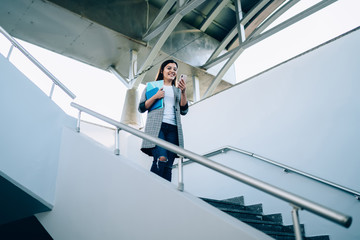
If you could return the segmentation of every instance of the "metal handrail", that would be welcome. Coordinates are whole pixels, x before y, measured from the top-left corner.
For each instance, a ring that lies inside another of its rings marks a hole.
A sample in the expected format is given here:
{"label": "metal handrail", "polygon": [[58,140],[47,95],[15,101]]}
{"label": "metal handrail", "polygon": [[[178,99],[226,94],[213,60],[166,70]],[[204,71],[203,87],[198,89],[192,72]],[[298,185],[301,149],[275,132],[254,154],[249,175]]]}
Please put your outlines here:
{"label": "metal handrail", "polygon": [[[232,151],[246,155],[247,155],[265,162],[278,167],[283,168],[285,172],[289,173],[290,172],[303,176],[321,183],[330,186],[346,193],[351,194],[358,200],[360,200],[360,192],[354,190],[340,185],[322,178],[313,175],[302,171],[292,167],[286,165],[261,156],[251,152],[247,151],[231,146],[225,146],[220,148],[213,151],[207,153],[202,156],[207,157],[211,157],[220,154],[225,153],[228,151]],[[188,160],[183,163],[184,166],[193,162],[192,160]],[[178,165],[174,165],[175,168]]]}
{"label": "metal handrail", "polygon": [[[182,158],[185,157],[202,165],[225,175],[255,188],[287,202],[293,206],[292,213],[295,231],[295,232],[299,233],[300,228],[298,218],[298,209],[306,210],[347,228],[352,224],[352,217],[331,209],[289,192],[242,173],[197,154],[170,143],[166,141],[149,135],[143,132],[124,124],[102,115],[78,104],[72,102],[71,106],[79,110],[79,118],[82,111],[116,127],[138,137],[152,142],[168,150],[178,154],[181,158],[180,162],[182,162]],[[79,131],[80,123],[80,119],[78,119],[77,131]],[[182,191],[183,183],[179,181],[180,188]],[[301,234],[296,234],[297,239],[301,239]]]}
{"label": "metal handrail", "polygon": [[[53,81],[53,84],[55,84],[59,86],[65,93],[73,99],[77,98],[75,97],[77,96],[73,93],[63,84],[52,74],[39,62],[24,48],[5,30],[0,26],[0,32],[10,41],[12,45],[19,49],[20,53],[21,52],[32,62],[44,73]],[[54,85],[53,86],[51,90],[50,97],[51,97],[53,91]]]}

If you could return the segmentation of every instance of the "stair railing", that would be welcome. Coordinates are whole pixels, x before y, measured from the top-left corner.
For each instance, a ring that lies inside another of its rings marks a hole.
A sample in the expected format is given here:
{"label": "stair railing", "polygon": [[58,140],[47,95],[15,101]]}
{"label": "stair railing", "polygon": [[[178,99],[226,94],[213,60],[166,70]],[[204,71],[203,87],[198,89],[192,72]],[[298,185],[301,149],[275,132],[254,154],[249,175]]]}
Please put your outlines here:
{"label": "stair railing", "polygon": [[77,96],[73,93],[63,84],[52,74],[39,62],[23,47],[5,30],[0,26],[0,33],[2,33],[11,43],[12,44],[9,51],[7,58],[9,59],[10,56],[14,46],[15,47],[21,52],[32,62],[46,75],[51,79],[53,83],[50,92],[49,97],[52,98],[53,93],[55,85],[59,86],[67,95],[73,99]]}
{"label": "stair railing", "polygon": [[[263,157],[254,153],[244,150],[231,146],[226,146],[222,147],[207,153],[202,156],[206,157],[210,157],[225,153],[229,151],[234,151],[234,152],[246,155],[262,161],[278,167],[283,169],[284,172],[289,173],[291,172],[310,179],[316,181],[334,188],[349,194],[353,195],[356,199],[360,201],[360,192],[354,190],[346,187],[327,180],[308,173],[302,171],[292,167],[286,165],[275,161],[268,158]],[[188,161],[184,161],[183,165],[186,165],[191,163],[194,161],[189,160]],[[176,165],[174,165],[174,168],[179,167]]]}
{"label": "stair railing", "polygon": [[187,150],[161,139],[149,135],[143,132],[124,124],[102,115],[78,104],[72,102],[71,106],[78,109],[79,111],[76,130],[80,131],[80,121],[81,112],[84,112],[103,121],[116,127],[118,131],[123,130],[138,137],[152,142],[168,150],[178,154],[180,156],[179,167],[178,190],[183,192],[184,188],[182,170],[183,172],[182,164],[184,156],[185,157],[204,166],[220,173],[257,189],[289,203],[292,207],[291,215],[292,215],[295,236],[297,240],[302,239],[301,229],[300,227],[298,211],[301,210],[306,210],[310,212],[347,228],[352,224],[352,217],[339,212],[304,198],[252,177],[237,171],[226,166],[213,161],[208,158]]}

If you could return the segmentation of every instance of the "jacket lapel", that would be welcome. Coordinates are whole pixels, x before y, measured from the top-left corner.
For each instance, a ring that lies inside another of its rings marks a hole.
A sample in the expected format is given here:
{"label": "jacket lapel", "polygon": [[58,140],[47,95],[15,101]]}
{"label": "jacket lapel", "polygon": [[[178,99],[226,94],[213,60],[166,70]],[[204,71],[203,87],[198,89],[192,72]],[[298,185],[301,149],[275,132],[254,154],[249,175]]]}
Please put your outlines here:
{"label": "jacket lapel", "polygon": [[172,86],[175,98],[175,105],[177,102],[181,102],[180,101],[177,89],[175,86]]}

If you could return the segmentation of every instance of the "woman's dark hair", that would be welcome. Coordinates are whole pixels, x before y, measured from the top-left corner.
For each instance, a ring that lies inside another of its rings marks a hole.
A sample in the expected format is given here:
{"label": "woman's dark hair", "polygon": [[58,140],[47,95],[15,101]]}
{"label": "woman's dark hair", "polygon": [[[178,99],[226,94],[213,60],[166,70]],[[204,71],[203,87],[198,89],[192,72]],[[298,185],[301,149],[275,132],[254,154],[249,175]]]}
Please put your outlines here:
{"label": "woman's dark hair", "polygon": [[[157,74],[157,76],[155,80],[155,81],[162,80],[163,80],[164,76],[163,75],[163,71],[166,66],[170,63],[175,63],[177,68],[178,68],[178,66],[177,62],[173,61],[175,60],[170,59],[165,61],[161,64],[161,65]],[[172,81],[172,85],[175,85],[176,78],[175,81]]]}

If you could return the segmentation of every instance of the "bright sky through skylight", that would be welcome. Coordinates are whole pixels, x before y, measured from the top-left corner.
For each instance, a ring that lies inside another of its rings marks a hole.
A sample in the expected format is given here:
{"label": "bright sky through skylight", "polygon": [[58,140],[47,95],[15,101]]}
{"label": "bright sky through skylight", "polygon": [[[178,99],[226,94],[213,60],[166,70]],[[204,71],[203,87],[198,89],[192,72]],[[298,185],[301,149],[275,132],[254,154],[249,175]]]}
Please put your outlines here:
{"label": "bright sky through skylight", "polygon": [[[340,0],[293,25],[288,28],[283,30],[259,43],[245,50],[235,63],[237,80],[239,82],[289,59],[310,49],[338,36],[355,28],[360,26],[360,16],[358,12],[360,8],[360,0]],[[321,1],[319,0],[302,0],[276,20],[269,28],[270,28],[284,21]]]}
{"label": "bright sky through skylight", "polygon": [[[259,43],[245,50],[235,63],[237,83],[303,52],[355,28],[360,25],[360,16],[358,12],[360,5],[360,0],[339,0],[324,9]],[[18,40],[32,55],[77,96],[75,102],[116,120],[120,120],[126,92],[126,87],[114,76],[108,72],[101,70],[19,40]],[[15,48],[9,59],[47,94],[49,94],[52,82]],[[56,86],[53,99],[69,114],[77,118],[77,111],[70,106],[71,99]],[[302,0],[290,11],[277,20],[277,24],[298,13],[307,7],[319,2],[314,0]],[[11,44],[0,34],[0,52],[6,57]],[[94,119],[84,116],[88,120],[100,123]]]}

